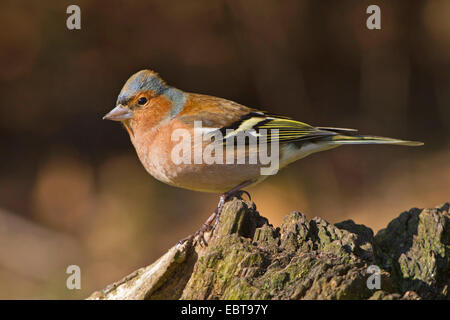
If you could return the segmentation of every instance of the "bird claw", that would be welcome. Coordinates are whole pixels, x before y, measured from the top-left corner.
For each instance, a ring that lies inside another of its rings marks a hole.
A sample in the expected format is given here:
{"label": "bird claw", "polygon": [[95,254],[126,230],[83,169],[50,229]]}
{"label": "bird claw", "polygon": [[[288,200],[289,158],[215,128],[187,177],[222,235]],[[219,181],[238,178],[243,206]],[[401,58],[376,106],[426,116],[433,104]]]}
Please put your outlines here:
{"label": "bird claw", "polygon": [[226,200],[228,200],[233,197],[235,197],[239,199],[239,200],[243,200],[242,195],[245,194],[249,199],[251,202],[251,198],[250,193],[244,190],[239,190],[235,192],[228,195]]}
{"label": "bird claw", "polygon": [[204,223],[199,230],[198,229],[195,233],[188,236],[178,241],[177,244],[178,245],[185,243],[187,241],[192,241],[199,244],[203,247],[203,245],[208,246],[208,244],[204,237],[204,233],[211,231],[213,228],[212,226],[205,223]]}
{"label": "bird claw", "polygon": [[208,244],[204,237],[204,233],[207,232],[211,231],[213,228],[211,225],[204,223],[200,229],[194,234],[194,238],[196,242],[200,244],[202,247],[202,244],[206,246],[208,246]]}
{"label": "bird claw", "polygon": [[[177,244],[181,244],[187,241],[193,241],[198,244],[208,246],[208,244],[204,237],[204,232],[210,232],[210,238],[211,238],[219,222],[220,216],[223,210],[225,203],[232,198],[235,197],[243,201],[242,196],[244,194],[248,196],[249,200],[251,200],[251,196],[247,191],[243,190],[234,190],[224,194],[220,196],[220,199],[217,208],[204,224],[202,225],[200,229],[193,234],[185,238],[178,241]],[[212,225],[213,220],[214,224]]]}
{"label": "bird claw", "polygon": [[194,234],[190,235],[184,238],[179,240],[180,241],[177,241],[176,245],[181,245],[187,242],[192,240],[194,238]]}
{"label": "bird claw", "polygon": [[[223,194],[220,198],[219,203],[214,213],[215,215],[215,220],[213,225],[208,225],[210,233],[211,238],[220,220],[220,217],[223,210],[224,204],[228,201],[233,197],[235,197],[241,200],[243,200],[242,196],[243,194],[247,195],[250,201],[251,201],[251,197],[249,193],[247,191],[243,190],[239,190],[232,192]],[[205,242],[204,238],[202,233],[202,239],[207,246],[206,240]],[[202,225],[206,227],[206,224]]]}

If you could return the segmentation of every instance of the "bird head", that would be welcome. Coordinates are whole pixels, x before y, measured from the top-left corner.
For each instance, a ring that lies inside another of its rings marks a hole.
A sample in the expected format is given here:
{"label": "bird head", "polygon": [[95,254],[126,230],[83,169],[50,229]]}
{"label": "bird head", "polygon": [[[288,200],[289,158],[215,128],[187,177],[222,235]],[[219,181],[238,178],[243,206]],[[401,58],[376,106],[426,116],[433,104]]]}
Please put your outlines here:
{"label": "bird head", "polygon": [[116,107],[103,117],[103,119],[119,121],[124,125],[131,137],[134,137],[134,133],[137,131],[147,132],[152,128],[164,121],[173,119],[183,108],[186,102],[186,96],[184,92],[168,85],[161,79],[157,73],[151,70],[141,70],[130,77],[122,88],[117,100]]}
{"label": "bird head", "polygon": [[157,73],[151,70],[141,70],[130,77],[122,88],[117,100],[116,107],[103,117],[103,119],[118,121],[126,121],[135,117],[136,113],[142,112],[152,104],[152,100],[160,96],[163,92],[167,90],[168,88],[162,79],[158,75]]}

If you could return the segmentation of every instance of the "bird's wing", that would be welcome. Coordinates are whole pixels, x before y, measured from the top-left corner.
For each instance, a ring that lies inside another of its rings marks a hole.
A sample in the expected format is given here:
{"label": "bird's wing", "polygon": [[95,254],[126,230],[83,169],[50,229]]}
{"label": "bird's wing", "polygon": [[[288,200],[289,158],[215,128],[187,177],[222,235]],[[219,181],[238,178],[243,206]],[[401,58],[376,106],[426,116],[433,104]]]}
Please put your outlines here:
{"label": "bird's wing", "polygon": [[202,127],[214,128],[219,129],[223,127],[228,126],[237,121],[245,115],[255,110],[244,106],[232,101],[220,98],[204,95],[190,93],[183,109],[177,117],[177,119],[189,125],[194,125],[194,121],[201,121]]}
{"label": "bird's wing", "polygon": [[[270,142],[275,139],[282,143],[296,142],[301,141],[334,136],[343,131],[353,132],[353,129],[326,128],[316,128],[305,123],[294,120],[284,116],[280,116],[249,108],[228,100],[203,95],[191,94],[184,109],[179,115],[178,120],[182,121],[188,124],[192,124],[196,121],[201,121],[203,127],[214,128],[221,131],[223,136],[227,138],[241,134],[252,133]],[[278,134],[274,134],[274,129],[278,130]]]}
{"label": "bird's wing", "polygon": [[[289,143],[328,137],[336,135],[338,134],[336,132],[325,130],[311,126],[305,123],[282,116],[278,116],[266,113],[252,113],[246,115],[230,126],[235,130],[230,135],[236,135],[246,131],[255,131],[258,136],[262,139],[265,139],[270,142],[276,139],[280,143]],[[230,127],[220,129],[223,131],[230,128]]]}
{"label": "bird's wing", "polygon": [[359,132],[358,131],[357,129],[344,128],[326,127],[317,127],[317,129],[329,131],[335,132],[340,134],[351,135],[355,135]]}

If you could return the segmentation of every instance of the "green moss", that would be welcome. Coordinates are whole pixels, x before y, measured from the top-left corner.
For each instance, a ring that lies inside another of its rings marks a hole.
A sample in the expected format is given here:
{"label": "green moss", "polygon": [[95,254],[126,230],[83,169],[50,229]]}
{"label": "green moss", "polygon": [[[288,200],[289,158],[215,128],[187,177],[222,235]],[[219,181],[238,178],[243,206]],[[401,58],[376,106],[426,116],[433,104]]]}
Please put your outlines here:
{"label": "green moss", "polygon": [[312,260],[310,259],[305,259],[295,264],[290,264],[285,270],[289,275],[289,279],[293,280],[294,281],[303,277],[310,273],[311,269],[312,268],[314,264]]}
{"label": "green moss", "polygon": [[246,281],[241,279],[236,279],[227,287],[226,291],[224,291],[223,295],[223,299],[236,300],[246,300],[255,299],[254,295],[255,295],[256,291],[255,288]]}
{"label": "green moss", "polygon": [[253,253],[249,254],[241,261],[240,266],[245,268],[246,267],[251,267],[260,266],[263,264],[264,260],[264,255],[261,253]]}

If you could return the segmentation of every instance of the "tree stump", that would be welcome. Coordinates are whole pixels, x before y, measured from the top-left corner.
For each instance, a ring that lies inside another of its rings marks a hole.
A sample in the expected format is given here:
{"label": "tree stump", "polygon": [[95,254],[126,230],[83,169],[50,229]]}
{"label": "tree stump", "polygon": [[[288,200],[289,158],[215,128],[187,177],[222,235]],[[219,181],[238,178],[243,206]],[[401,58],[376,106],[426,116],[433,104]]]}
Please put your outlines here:
{"label": "tree stump", "polygon": [[[208,246],[188,242],[176,245],[151,265],[140,269],[130,275],[100,291],[95,292],[87,299],[448,299],[450,280],[450,226],[449,203],[430,209],[412,209],[401,214],[375,236],[371,229],[348,220],[333,225],[320,218],[315,218],[309,221],[300,212],[293,212],[284,217],[281,227],[275,229],[266,218],[260,216],[253,203],[236,198],[226,203],[213,237],[206,236]],[[370,285],[374,277],[378,277],[380,287]],[[380,271],[374,275],[368,271]]]}

